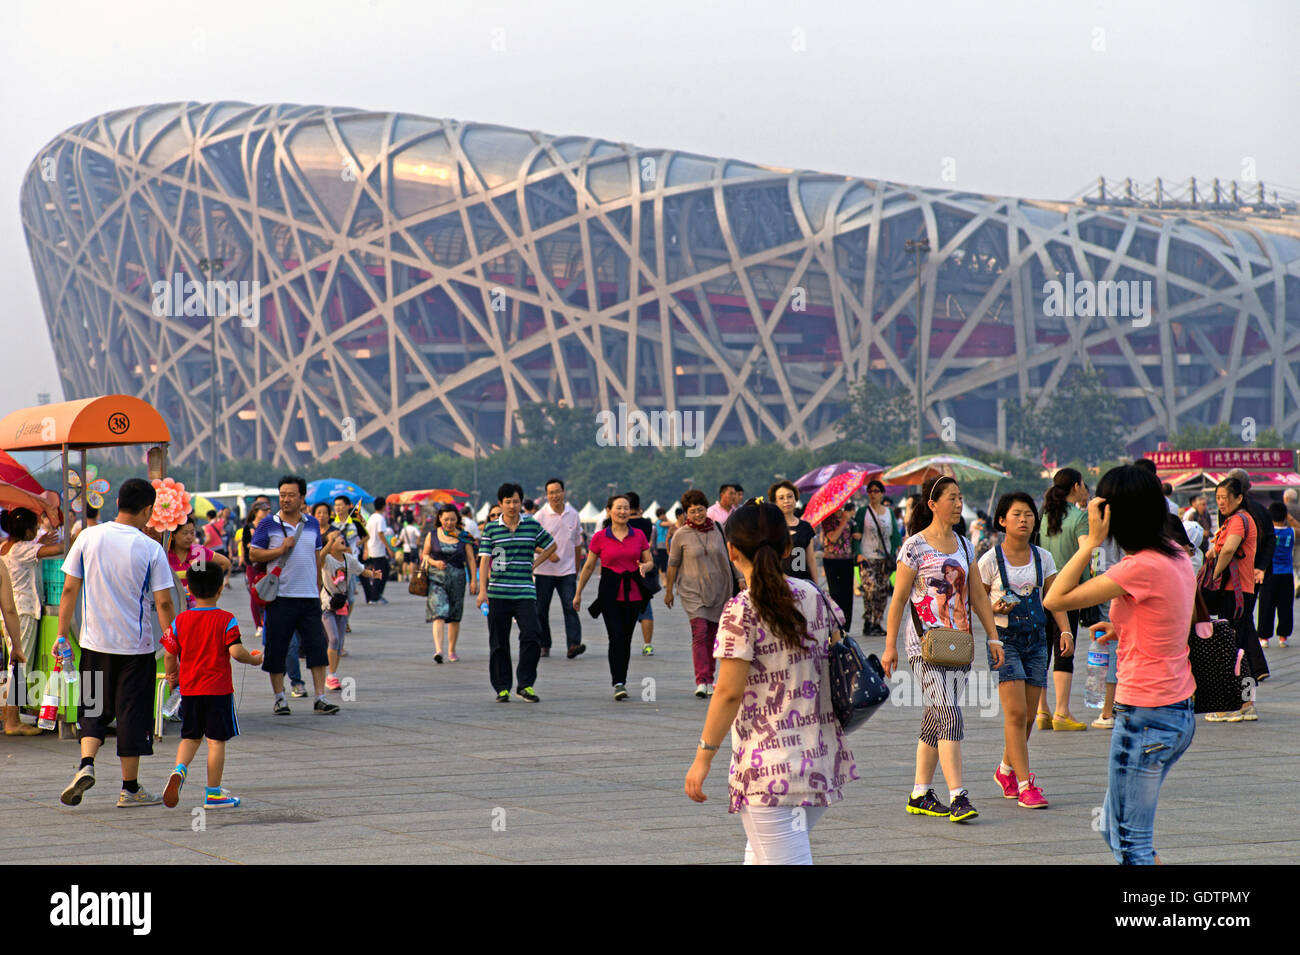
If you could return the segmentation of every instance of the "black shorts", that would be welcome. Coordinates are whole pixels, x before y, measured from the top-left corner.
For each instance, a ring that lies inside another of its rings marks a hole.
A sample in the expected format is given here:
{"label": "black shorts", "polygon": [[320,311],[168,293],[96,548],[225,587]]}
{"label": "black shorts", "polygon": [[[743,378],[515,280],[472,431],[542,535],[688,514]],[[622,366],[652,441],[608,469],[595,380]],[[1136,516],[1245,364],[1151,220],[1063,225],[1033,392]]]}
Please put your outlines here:
{"label": "black shorts", "polygon": [[183,696],[181,703],[182,726],[181,733],[182,738],[191,740],[204,738],[216,741],[226,741],[239,735],[233,693],[232,694]]}
{"label": "black shorts", "polygon": [[105,739],[107,726],[117,719],[117,754],[120,758],[153,755],[154,702],[157,676],[155,655],[151,653],[135,655],[112,654],[83,648],[80,667],[83,679],[91,680],[89,687],[85,688],[78,709],[80,728],[79,738]]}
{"label": "black shorts", "polygon": [[264,629],[265,649],[262,670],[271,674],[285,674],[289,642],[296,631],[300,637],[300,648],[304,651],[308,668],[328,666],[327,640],[322,623],[319,597],[297,598],[280,596],[265,607],[264,614]]}

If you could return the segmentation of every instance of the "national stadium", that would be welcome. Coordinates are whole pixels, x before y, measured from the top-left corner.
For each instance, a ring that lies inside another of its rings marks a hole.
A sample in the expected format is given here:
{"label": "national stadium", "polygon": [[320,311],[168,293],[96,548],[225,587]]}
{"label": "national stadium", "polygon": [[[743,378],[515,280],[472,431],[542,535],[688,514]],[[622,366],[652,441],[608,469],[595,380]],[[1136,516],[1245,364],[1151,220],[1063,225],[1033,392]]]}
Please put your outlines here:
{"label": "national stadium", "polygon": [[218,457],[296,465],[353,449],[386,456],[427,445],[467,455],[518,441],[514,411],[529,402],[562,400],[596,414],[626,409],[701,416],[704,447],[743,442],[817,447],[833,440],[852,384],[863,378],[921,394],[928,433],[954,423],[957,442],[977,452],[1007,449],[1007,405],[1040,399],[1085,362],[1100,371],[1125,408],[1129,445],[1150,447],[1179,426],[1251,420],[1293,439],[1300,427],[1300,214],[1261,184],[1194,183],[1180,193],[1128,183],[1069,201],[1030,200],[803,171],[590,138],[351,108],[187,102],[134,107],[97,116],[58,135],[32,160],[21,189],[21,216],[66,398],[128,392],[152,403],[172,425],[174,462],[206,461],[214,427]]}

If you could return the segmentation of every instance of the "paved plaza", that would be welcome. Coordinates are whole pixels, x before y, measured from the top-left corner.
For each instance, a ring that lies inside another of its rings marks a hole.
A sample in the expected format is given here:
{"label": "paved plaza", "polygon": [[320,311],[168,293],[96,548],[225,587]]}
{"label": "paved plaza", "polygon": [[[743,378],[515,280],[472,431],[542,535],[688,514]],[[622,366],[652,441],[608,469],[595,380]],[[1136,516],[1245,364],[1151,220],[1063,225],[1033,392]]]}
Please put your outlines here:
{"label": "paved plaza", "polygon": [[[536,689],[544,702],[496,704],[488,681],[486,620],[468,607],[458,663],[435,666],[422,601],[390,582],[388,606],[358,607],[341,676],[355,680],[338,716],[316,716],[307,700],[290,700],[293,716],[274,717],[267,678],[258,670],[234,664],[241,737],[230,744],[224,784],[245,801],[237,810],[196,812],[204,794],[202,755],[195,760],[179,808],[116,809],[118,767],[111,737],[97,760],[98,784],[74,810],[58,803],[79,759],[75,741],[0,738],[0,842],[8,863],[738,863],[745,841],[739,819],[726,813],[726,743],[705,786],[710,801],[696,806],[682,792],[708,703],[694,698],[686,617],[657,603],[655,657],[633,656],[627,702],[612,701],[601,622],[582,615],[588,653],[572,662],[559,655],[542,660]],[[1030,760],[1052,808],[1031,813],[1002,798],[992,776],[1002,747],[1002,717],[988,700],[987,669],[977,660],[964,745],[966,785],[981,816],[971,824],[907,815],[903,807],[912,779],[920,706],[885,706],[850,740],[862,777],[824,817],[811,838],[817,863],[1113,863],[1092,822],[1104,792],[1109,731],[1033,734]],[[1157,818],[1156,848],[1168,863],[1280,863],[1300,860],[1300,826],[1290,814],[1267,812],[1300,776],[1300,647],[1267,651],[1274,676],[1260,688],[1259,723],[1197,724],[1195,741],[1167,778]],[[180,724],[168,724],[168,735],[142,763],[141,784],[159,792],[173,763]],[[247,646],[255,643],[242,581],[221,599],[241,620]],[[1074,714],[1083,717],[1081,672],[1074,693]],[[552,632],[563,634],[557,603],[552,608]],[[863,649],[879,653],[884,640],[870,639]]]}

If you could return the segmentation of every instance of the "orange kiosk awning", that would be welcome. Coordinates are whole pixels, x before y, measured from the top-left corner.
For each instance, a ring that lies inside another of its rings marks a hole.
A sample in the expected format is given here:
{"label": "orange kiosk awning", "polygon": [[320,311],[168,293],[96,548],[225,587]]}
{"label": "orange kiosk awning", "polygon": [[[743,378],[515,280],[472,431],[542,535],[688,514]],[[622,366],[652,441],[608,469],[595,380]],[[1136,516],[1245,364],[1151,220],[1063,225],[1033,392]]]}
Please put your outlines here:
{"label": "orange kiosk awning", "polygon": [[6,451],[80,449],[139,444],[164,444],[170,441],[169,430],[159,413],[145,401],[128,395],[110,395],[93,398],[31,407],[12,412],[0,420],[0,447]]}
{"label": "orange kiosk awning", "polygon": [[[85,475],[85,450],[92,448],[145,444],[158,446],[149,454],[149,477],[160,478],[165,475],[166,448],[170,441],[170,432],[161,415],[148,403],[133,396],[117,394],[51,404],[34,406],[12,412],[0,420],[0,448],[7,451],[36,450],[60,451],[62,456],[60,481],[64,485],[60,500],[67,504],[69,451],[81,451],[80,475]],[[70,539],[72,509],[64,506],[65,539]],[[83,496],[87,482],[83,479],[80,485]]]}

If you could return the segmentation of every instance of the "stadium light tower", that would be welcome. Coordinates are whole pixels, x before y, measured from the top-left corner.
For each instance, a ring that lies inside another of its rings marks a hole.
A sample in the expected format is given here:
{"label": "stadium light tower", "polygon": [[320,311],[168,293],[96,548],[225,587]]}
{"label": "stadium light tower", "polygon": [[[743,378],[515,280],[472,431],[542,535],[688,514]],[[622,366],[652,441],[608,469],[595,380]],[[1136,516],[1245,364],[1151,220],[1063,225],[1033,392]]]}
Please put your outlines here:
{"label": "stadium light tower", "polygon": [[490,397],[489,391],[484,391],[479,395],[474,407],[473,420],[473,499],[476,514],[479,503],[478,462],[479,448],[478,444],[479,426],[479,411],[482,403]]}
{"label": "stadium light tower", "polygon": [[923,347],[922,322],[921,254],[930,252],[931,248],[928,236],[917,240],[905,240],[904,245],[905,251],[915,255],[917,283],[916,308],[916,340],[917,360],[916,383],[916,452],[919,457],[923,452],[923,406],[924,400],[925,348]]}

